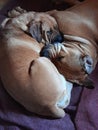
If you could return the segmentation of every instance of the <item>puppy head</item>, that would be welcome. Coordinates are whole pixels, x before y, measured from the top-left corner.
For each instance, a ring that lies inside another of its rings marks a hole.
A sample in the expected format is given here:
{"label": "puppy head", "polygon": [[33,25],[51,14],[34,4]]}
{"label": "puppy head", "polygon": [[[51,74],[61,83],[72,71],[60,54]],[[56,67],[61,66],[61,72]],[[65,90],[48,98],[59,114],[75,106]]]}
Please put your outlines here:
{"label": "puppy head", "polygon": [[62,42],[62,38],[63,40],[61,33],[59,31],[57,23],[55,19],[51,16],[47,14],[43,13],[36,13],[34,19],[30,22],[29,26],[29,30],[28,30],[32,37],[36,39],[38,42],[42,42],[46,44],[51,43],[58,41],[58,42]]}
{"label": "puppy head", "polygon": [[94,67],[93,66],[93,61],[91,57],[87,55],[82,55],[82,54],[78,49],[71,46],[72,47],[65,47],[66,51],[61,51],[57,57],[56,56],[56,60],[53,61],[62,74],[67,78],[65,79],[69,79],[68,80],[82,85],[83,81],[84,82],[88,75],[89,74],[91,73]]}
{"label": "puppy head", "polygon": [[[63,49],[61,49],[59,53],[55,55],[56,57],[57,58],[52,58],[52,59],[54,63],[57,67],[61,74],[62,73],[66,78],[66,79],[72,82],[77,83],[81,85],[90,86],[88,87],[93,87],[92,84],[92,80],[91,82],[88,78],[88,76],[94,69],[97,61],[98,60],[94,61],[94,57],[93,59],[90,49],[89,51],[90,48],[88,47],[90,43],[88,42],[90,41],[85,41],[86,40],[82,39],[84,41],[79,42],[80,41],[76,41],[76,39],[72,39],[74,40],[70,42],[71,41],[63,43]],[[79,40],[81,40],[80,38]],[[82,42],[84,43],[81,43]]]}

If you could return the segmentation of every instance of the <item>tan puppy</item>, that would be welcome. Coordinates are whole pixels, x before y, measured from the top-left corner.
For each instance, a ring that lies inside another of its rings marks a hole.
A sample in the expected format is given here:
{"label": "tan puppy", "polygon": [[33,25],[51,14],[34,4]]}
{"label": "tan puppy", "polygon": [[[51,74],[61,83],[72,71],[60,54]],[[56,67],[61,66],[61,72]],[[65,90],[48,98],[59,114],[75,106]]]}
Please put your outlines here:
{"label": "tan puppy", "polygon": [[[59,33],[55,27],[57,27],[56,21],[50,16],[46,14],[42,13],[28,12],[29,13],[24,13],[14,18],[8,19],[7,19],[2,23],[2,27],[0,31],[0,37],[1,41],[0,46],[0,77],[3,83],[5,88],[10,95],[17,101],[21,104],[28,110],[37,114],[59,118],[64,117],[65,113],[63,109],[67,107],[69,105],[71,94],[72,84],[66,81],[65,79],[58,71],[51,61],[46,58],[40,56],[39,54],[44,44],[40,43],[40,44],[35,40],[36,39],[42,41],[42,37],[41,40],[40,40],[39,35],[38,36],[40,30],[38,29],[37,31],[37,26],[40,25],[40,21],[42,26],[41,31],[44,33],[50,30],[50,29],[54,31],[54,34],[59,34]],[[43,41],[47,42],[48,42],[48,35],[47,37],[45,33],[45,36],[43,36]],[[33,38],[26,34],[26,33],[30,33],[36,37],[35,38]],[[33,21],[34,18],[37,22]]]}
{"label": "tan puppy", "polygon": [[97,0],[87,0],[73,7],[63,11],[58,11],[56,10],[48,12],[50,14],[56,19],[59,26],[60,31],[64,34],[64,40],[63,44],[60,44],[56,43],[53,45],[48,45],[43,51],[42,55],[52,58],[52,62],[55,64],[61,74],[62,73],[69,81],[77,83],[81,85],[84,84],[87,86],[91,83],[89,79],[88,80],[88,76],[94,69],[98,60],[98,48],[97,44],[98,40],[98,12],[98,4]]}
{"label": "tan puppy", "polygon": [[[33,12],[31,11],[32,12],[27,12],[27,11],[19,7],[17,7],[8,12],[9,19],[10,18],[14,18],[14,20],[13,19],[15,26],[21,27],[20,28],[24,31],[30,33],[33,38],[34,38],[39,42],[45,43],[44,44],[44,45],[47,44],[57,42],[55,41],[62,42],[62,36],[59,30],[56,20],[52,17],[51,17],[48,15],[44,13]],[[2,23],[4,24],[6,23],[6,19],[5,22]],[[15,17],[19,16],[20,17],[16,18]],[[45,18],[44,16],[45,14]],[[2,26],[4,26],[3,24]]]}
{"label": "tan puppy", "polygon": [[[69,81],[80,84],[80,85],[84,85],[93,88],[91,80],[89,80],[88,76],[93,70],[94,69],[97,62],[96,49],[96,45],[94,48],[94,45],[90,43],[90,41],[82,37],[69,35],[68,34],[69,29],[72,33],[80,31],[81,32],[83,31],[79,30],[75,30],[73,26],[72,27],[67,25],[68,23],[73,22],[74,17],[75,17],[71,11],[68,11],[74,9],[72,8],[71,8],[67,11],[59,11],[55,10],[53,11],[49,11],[48,14],[50,14],[55,17],[59,25],[61,32],[63,32],[63,34],[67,34],[68,35],[64,35],[64,40],[65,38],[66,43],[60,44],[57,42],[61,40],[55,41],[57,40],[53,41],[56,43],[53,45],[51,44],[45,47],[42,52],[41,55],[43,55],[49,58],[51,58],[52,62],[56,65],[59,70]],[[16,8],[11,11],[10,10],[9,17],[14,17],[24,12],[26,12],[26,10],[24,10],[19,7]],[[70,1],[64,0],[65,2],[79,3],[81,3],[75,0]],[[95,55],[91,56],[91,53],[94,54],[91,50],[93,50],[95,51]],[[76,25],[78,29],[80,26],[79,27]],[[95,59],[94,61],[91,59]],[[37,21],[35,20],[34,20],[35,22]],[[84,35],[84,30],[83,33]],[[60,39],[62,38],[57,38]],[[75,23],[75,20],[74,21]]]}

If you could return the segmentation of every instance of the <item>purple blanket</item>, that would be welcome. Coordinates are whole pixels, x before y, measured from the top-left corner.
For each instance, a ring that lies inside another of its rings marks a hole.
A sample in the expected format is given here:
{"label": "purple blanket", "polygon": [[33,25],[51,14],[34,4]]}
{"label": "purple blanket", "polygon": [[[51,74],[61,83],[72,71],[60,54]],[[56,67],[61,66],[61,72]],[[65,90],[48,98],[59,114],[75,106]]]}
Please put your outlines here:
{"label": "purple blanket", "polygon": [[[3,86],[2,82],[0,80],[0,130],[4,130],[2,129],[9,130],[98,130],[98,93],[97,80],[98,66],[97,66],[94,72],[91,76],[94,81],[95,85],[96,88],[92,90],[84,89],[83,89],[79,86],[75,85],[72,91],[72,95],[71,102],[67,109],[64,111],[66,111],[66,115],[64,118],[60,119],[56,119],[44,118],[27,111],[25,108],[11,98],[11,97],[6,91]],[[18,5],[27,10],[44,11],[48,10],[53,8],[54,7],[50,4],[49,0],[26,0],[28,1],[22,0],[11,0],[11,2],[6,5],[0,12],[0,24],[4,18],[7,12],[7,10],[9,10]]]}
{"label": "purple blanket", "polygon": [[95,89],[92,90],[84,89],[82,94],[80,102],[78,107],[76,116],[75,120],[77,128],[77,130],[98,130],[98,66],[97,64],[96,68],[92,74],[91,77],[93,80],[95,85]]}

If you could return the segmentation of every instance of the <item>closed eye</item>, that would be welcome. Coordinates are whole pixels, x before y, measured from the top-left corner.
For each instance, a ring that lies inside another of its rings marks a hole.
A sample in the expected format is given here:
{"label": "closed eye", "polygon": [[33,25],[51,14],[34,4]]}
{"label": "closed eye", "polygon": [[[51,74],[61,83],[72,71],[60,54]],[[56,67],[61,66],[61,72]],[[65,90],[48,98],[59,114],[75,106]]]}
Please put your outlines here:
{"label": "closed eye", "polygon": [[52,30],[48,31],[47,30],[47,35],[52,35]]}

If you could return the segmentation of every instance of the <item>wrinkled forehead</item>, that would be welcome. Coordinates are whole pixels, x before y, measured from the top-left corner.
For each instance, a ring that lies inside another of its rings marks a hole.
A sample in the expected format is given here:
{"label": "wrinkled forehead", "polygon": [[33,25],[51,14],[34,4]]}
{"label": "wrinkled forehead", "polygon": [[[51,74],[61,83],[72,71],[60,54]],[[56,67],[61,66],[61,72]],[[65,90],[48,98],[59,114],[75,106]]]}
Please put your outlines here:
{"label": "wrinkled forehead", "polygon": [[[58,27],[56,20],[51,16],[47,15],[47,23],[52,27]],[[48,19],[49,19],[49,20],[48,21]]]}
{"label": "wrinkled forehead", "polygon": [[65,49],[65,52],[67,52],[73,55],[73,56],[76,55],[78,56],[85,55],[84,52],[84,50],[81,45],[77,43],[72,41],[73,42],[66,42],[68,43],[64,42],[63,44]]}
{"label": "wrinkled forehead", "polygon": [[44,24],[48,24],[46,25],[52,28],[57,27],[58,27],[57,23],[55,19],[56,18],[54,18],[51,16],[45,13],[41,13],[39,14],[42,20],[43,22],[44,20]]}

